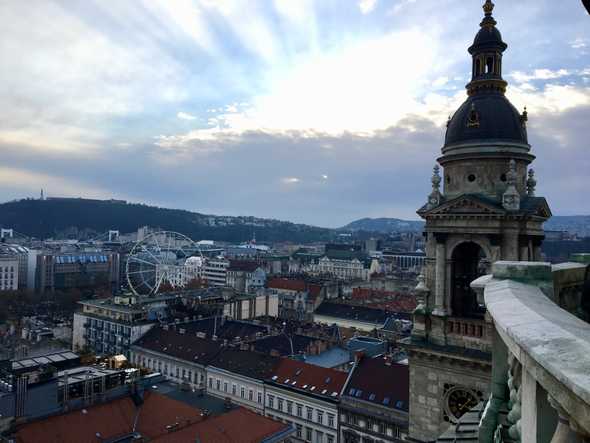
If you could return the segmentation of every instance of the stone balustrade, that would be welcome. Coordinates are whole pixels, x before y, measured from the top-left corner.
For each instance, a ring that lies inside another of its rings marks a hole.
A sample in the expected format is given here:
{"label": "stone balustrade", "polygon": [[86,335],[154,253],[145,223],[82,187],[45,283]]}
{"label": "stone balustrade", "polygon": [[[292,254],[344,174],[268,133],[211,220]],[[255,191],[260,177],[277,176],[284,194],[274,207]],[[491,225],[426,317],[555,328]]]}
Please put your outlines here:
{"label": "stone balustrade", "polygon": [[[533,443],[590,442],[590,324],[575,315],[576,308],[573,304],[580,284],[580,268],[573,264],[553,266],[547,263],[525,262],[495,262],[492,269],[492,277],[486,276],[475,281],[472,285],[476,290],[482,290],[487,310],[487,321],[491,323],[493,365],[491,394],[479,423],[479,442],[514,442]],[[568,288],[568,306],[563,306],[563,288]]]}
{"label": "stone balustrade", "polygon": [[458,335],[464,337],[469,337],[482,338],[486,336],[486,325],[485,321],[479,320],[472,320],[461,318],[449,317],[446,324],[447,330],[447,334],[451,334]]}

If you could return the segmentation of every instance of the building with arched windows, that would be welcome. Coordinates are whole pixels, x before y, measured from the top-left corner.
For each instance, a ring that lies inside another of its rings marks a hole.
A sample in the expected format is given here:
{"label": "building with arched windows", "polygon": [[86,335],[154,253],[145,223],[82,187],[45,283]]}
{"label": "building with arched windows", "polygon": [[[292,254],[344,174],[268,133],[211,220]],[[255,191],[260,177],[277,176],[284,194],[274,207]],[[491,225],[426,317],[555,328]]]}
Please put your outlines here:
{"label": "building with arched windows", "polygon": [[[535,196],[535,173],[528,167],[534,159],[527,137],[527,112],[518,112],[505,95],[507,83],[502,77],[503,53],[507,48],[492,16],[493,2],[487,0],[483,7],[485,15],[473,43],[468,50],[472,57],[472,77],[466,88],[468,97],[448,121],[444,145],[432,177],[432,191],[426,203],[417,213],[425,220],[426,262],[418,285],[419,305],[414,314],[414,330],[407,344],[410,368],[410,437],[422,441],[433,441],[462,415],[486,396],[489,390],[491,370],[491,325],[484,320],[485,306],[470,286],[471,282],[488,271],[490,264],[499,260],[518,261],[540,261],[543,224],[552,214],[544,198]],[[441,178],[439,165],[445,170]]]}

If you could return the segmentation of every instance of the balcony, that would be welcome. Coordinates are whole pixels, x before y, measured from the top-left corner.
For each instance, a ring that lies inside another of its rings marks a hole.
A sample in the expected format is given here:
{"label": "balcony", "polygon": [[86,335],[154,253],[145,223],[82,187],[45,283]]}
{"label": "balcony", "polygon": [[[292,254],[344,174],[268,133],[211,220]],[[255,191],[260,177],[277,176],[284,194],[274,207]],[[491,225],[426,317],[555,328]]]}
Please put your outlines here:
{"label": "balcony", "polygon": [[498,262],[493,265],[493,276],[484,276],[472,283],[472,287],[483,294],[488,313],[487,320],[491,324],[492,344],[492,374],[491,395],[484,407],[465,415],[458,425],[444,434],[438,441],[446,441],[462,434],[464,440],[468,429],[474,430],[473,440],[481,442],[540,442],[545,443],[590,442],[590,326],[587,308],[589,294],[584,294],[585,266],[573,263],[552,266],[548,263],[518,262]]}

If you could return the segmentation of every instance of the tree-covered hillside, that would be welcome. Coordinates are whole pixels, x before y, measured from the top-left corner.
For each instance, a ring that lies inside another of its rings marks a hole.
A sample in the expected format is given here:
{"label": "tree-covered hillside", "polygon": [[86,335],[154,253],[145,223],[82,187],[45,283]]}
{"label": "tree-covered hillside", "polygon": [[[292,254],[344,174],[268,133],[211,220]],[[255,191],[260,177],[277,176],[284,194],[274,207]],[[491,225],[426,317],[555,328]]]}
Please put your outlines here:
{"label": "tree-covered hillside", "polygon": [[182,210],[168,209],[138,204],[129,204],[125,202],[82,199],[63,199],[36,200],[28,199],[0,204],[0,227],[11,228],[25,235],[42,239],[53,237],[81,236],[89,238],[112,229],[125,233],[133,232],[143,225],[180,232],[196,240],[206,239],[239,242],[251,239],[254,234],[260,241],[285,241],[302,242],[329,241],[333,231],[329,229],[275,220],[252,217],[236,217],[205,215]]}

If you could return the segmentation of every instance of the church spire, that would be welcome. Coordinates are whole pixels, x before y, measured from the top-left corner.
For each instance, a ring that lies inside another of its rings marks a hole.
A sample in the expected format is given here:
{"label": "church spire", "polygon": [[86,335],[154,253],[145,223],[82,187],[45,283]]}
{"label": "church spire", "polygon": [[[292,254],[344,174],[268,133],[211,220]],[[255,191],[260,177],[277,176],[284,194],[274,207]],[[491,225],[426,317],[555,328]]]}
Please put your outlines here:
{"label": "church spire", "polygon": [[506,83],[502,78],[502,53],[506,50],[507,46],[503,41],[500,32],[496,27],[497,22],[492,15],[494,4],[491,0],[487,0],[483,6],[484,17],[480,24],[480,29],[475,38],[472,46],[468,49],[473,58],[472,73],[472,80],[467,86],[468,94],[473,95],[480,91],[505,93]]}

